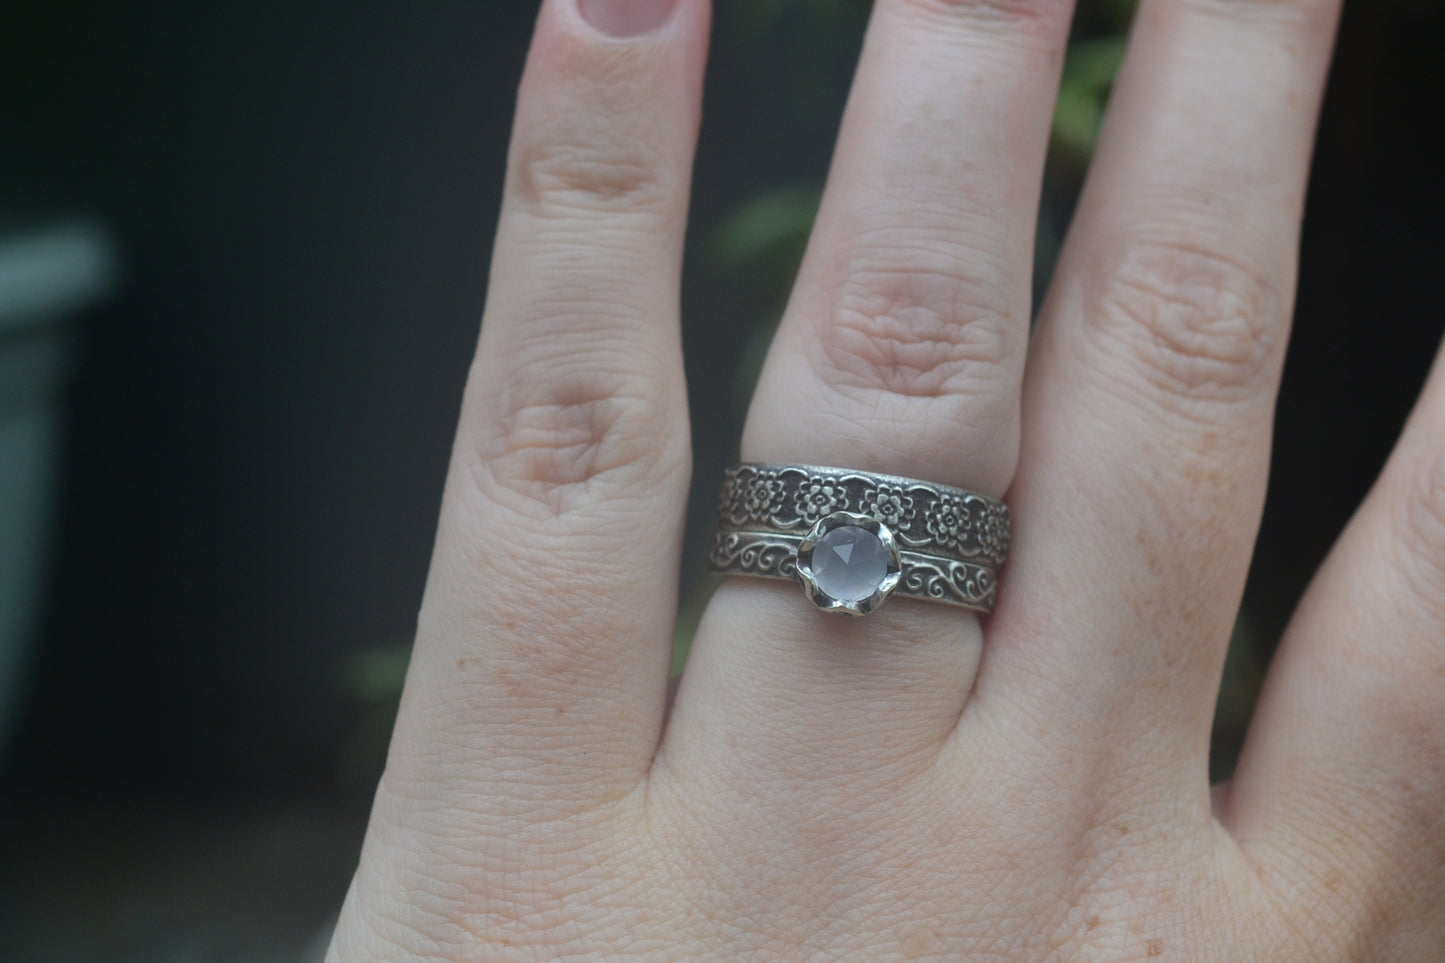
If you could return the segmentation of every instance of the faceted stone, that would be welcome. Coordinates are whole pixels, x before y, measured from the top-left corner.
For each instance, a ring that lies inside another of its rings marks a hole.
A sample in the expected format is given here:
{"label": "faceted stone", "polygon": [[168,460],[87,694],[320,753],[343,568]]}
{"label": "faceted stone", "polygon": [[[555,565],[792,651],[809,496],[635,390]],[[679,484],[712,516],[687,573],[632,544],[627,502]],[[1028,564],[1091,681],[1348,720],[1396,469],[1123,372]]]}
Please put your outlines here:
{"label": "faceted stone", "polygon": [[872,596],[886,576],[888,568],[888,552],[878,536],[862,528],[854,526],[841,526],[830,531],[818,540],[812,559],[813,578],[818,588],[833,598],[842,601],[859,602]]}

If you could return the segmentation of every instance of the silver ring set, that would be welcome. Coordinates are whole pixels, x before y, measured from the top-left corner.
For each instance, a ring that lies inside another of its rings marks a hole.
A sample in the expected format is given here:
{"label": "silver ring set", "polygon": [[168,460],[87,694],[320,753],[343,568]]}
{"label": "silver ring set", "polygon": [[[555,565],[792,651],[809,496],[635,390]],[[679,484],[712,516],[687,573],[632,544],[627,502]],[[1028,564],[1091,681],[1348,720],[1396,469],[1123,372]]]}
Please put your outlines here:
{"label": "silver ring set", "polygon": [[820,466],[744,463],[725,471],[717,508],[717,532],[709,561],[714,572],[799,581],[812,604],[831,614],[867,615],[894,595],[945,603],[984,613],[991,611],[997,596],[998,572],[1007,557],[1011,520],[1006,505],[971,491],[908,478]]}

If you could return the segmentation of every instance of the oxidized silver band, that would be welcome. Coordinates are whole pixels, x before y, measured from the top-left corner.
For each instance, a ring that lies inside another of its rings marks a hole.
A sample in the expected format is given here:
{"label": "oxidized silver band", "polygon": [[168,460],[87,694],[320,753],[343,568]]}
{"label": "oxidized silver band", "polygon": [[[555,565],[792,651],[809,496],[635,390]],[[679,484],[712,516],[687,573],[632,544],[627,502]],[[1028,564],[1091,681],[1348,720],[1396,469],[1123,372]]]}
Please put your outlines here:
{"label": "oxidized silver band", "polygon": [[[709,561],[715,572],[799,580],[812,601],[826,611],[860,615],[872,610],[893,594],[953,604],[981,612],[992,610],[997,592],[997,573],[1007,555],[1010,525],[1008,509],[1002,504],[967,490],[889,475],[805,465],[742,464],[726,471],[718,502],[718,531]],[[872,575],[878,574],[878,588],[865,598],[859,598]],[[855,550],[859,553],[851,570],[842,567]],[[836,598],[827,590],[840,584],[846,589]],[[827,558],[815,558],[814,550],[821,547]],[[871,560],[874,568],[859,571]]]}

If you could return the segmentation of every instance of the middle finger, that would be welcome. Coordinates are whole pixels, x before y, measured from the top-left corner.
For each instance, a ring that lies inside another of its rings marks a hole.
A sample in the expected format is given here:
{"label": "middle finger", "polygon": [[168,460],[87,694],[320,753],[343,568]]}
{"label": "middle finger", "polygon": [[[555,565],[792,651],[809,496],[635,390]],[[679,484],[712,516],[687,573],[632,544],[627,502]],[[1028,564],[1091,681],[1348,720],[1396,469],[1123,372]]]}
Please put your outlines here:
{"label": "middle finger", "polygon": [[[1018,451],[1019,387],[1027,340],[1033,240],[1044,155],[1071,6],[1066,0],[881,0],[876,4],[816,227],[794,293],[762,374],[744,434],[741,456],[750,461],[831,465],[961,486],[997,499],[1009,485]],[[851,795],[861,789],[870,765],[884,787],[894,785],[899,765],[922,772],[953,728],[976,671],[981,638],[977,617],[953,607],[900,598],[865,619],[844,619],[814,610],[797,586],[735,578],[719,587],[697,635],[660,760],[668,769],[718,773],[742,767],[751,785],[786,766],[792,786],[835,774]]]}

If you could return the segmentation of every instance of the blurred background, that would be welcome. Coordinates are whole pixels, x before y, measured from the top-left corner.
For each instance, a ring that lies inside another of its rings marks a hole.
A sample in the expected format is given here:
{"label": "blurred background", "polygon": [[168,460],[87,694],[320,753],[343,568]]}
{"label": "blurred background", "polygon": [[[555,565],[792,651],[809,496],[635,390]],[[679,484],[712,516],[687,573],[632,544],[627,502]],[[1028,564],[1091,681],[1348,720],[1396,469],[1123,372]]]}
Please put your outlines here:
{"label": "blurred background", "polygon": [[[353,867],[390,727],[424,577],[457,406],[478,326],[513,99],[536,5],[530,0],[406,3],[10,0],[0,8],[0,961],[318,961]],[[1346,12],[1309,202],[1296,333],[1286,368],[1269,505],[1221,697],[1214,769],[1227,774],[1273,643],[1303,585],[1377,472],[1424,376],[1445,321],[1441,115],[1445,10],[1433,0],[1360,0]],[[719,0],[684,296],[697,477],[677,663],[711,583],[699,567],[716,477],[734,452],[744,404],[811,221],[867,13],[867,0]],[[1083,0],[1055,126],[1039,235],[1039,285],[1046,280],[1086,165],[1126,32],[1130,3]]]}

